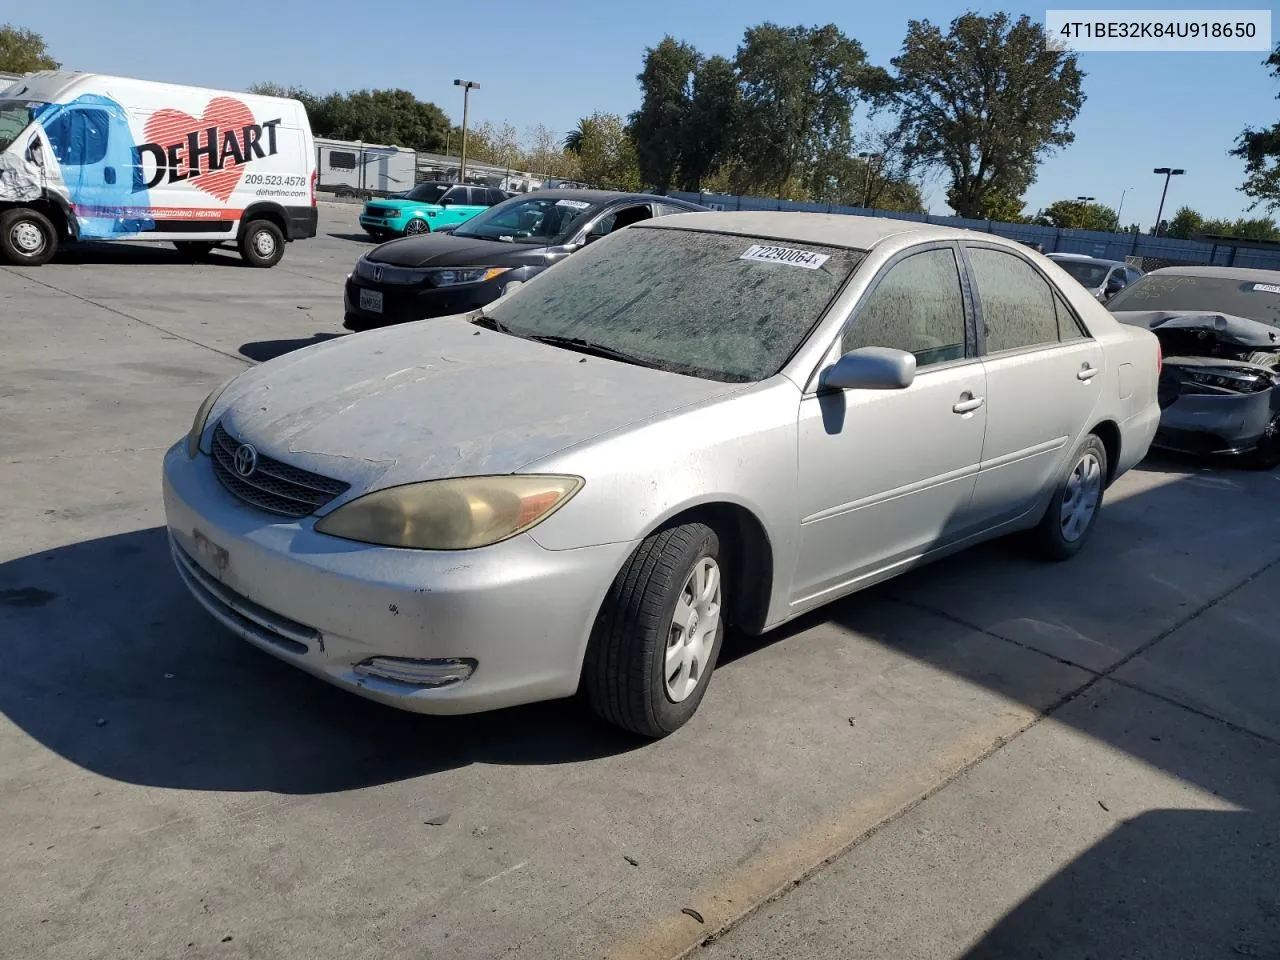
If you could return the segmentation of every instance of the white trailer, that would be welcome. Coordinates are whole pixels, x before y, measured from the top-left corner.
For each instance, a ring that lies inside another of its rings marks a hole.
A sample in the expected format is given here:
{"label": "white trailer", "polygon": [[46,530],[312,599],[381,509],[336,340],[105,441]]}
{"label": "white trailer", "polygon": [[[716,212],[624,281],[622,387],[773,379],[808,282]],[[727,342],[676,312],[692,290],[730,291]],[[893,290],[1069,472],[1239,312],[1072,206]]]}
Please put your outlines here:
{"label": "white trailer", "polygon": [[317,163],[320,190],[333,191],[340,187],[379,195],[399,193],[411,189],[416,183],[416,152],[410,149],[378,144],[354,143],[316,137]]}

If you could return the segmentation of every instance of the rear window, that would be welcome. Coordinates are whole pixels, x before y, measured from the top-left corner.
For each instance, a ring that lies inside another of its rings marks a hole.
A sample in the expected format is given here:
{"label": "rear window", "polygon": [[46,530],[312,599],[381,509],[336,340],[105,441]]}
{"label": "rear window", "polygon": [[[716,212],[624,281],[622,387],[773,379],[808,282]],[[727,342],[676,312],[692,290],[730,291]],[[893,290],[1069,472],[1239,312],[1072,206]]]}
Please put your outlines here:
{"label": "rear window", "polygon": [[860,251],[792,241],[776,241],[755,237],[636,226],[611,235],[573,255],[486,311],[515,335],[572,337],[609,347],[668,370],[730,382],[759,381],[777,373],[806,338],[865,254]]}
{"label": "rear window", "polygon": [[1216,312],[1280,327],[1280,271],[1273,278],[1253,279],[1193,276],[1173,274],[1147,274],[1111,299],[1107,305],[1111,312],[1128,311]]}

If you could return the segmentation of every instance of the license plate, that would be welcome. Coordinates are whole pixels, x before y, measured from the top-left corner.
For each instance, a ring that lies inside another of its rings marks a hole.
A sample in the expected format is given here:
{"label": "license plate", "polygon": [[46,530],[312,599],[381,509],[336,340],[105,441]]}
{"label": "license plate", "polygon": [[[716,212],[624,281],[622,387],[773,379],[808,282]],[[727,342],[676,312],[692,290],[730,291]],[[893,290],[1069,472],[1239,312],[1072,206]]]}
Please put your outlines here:
{"label": "license plate", "polygon": [[359,295],[359,309],[374,313],[383,313],[383,294],[377,291],[361,289]]}

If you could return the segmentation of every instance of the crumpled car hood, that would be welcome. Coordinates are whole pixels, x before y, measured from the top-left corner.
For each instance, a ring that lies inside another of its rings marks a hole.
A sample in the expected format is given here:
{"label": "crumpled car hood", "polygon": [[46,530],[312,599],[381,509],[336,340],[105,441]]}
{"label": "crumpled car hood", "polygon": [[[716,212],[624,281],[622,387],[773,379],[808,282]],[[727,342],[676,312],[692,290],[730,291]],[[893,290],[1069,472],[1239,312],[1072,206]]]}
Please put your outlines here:
{"label": "crumpled car hood", "polygon": [[1145,328],[1157,333],[1170,330],[1207,333],[1224,345],[1263,350],[1273,349],[1280,350],[1280,329],[1264,323],[1237,316],[1212,312],[1145,311],[1114,311],[1113,316],[1120,322]]}
{"label": "crumpled car hood", "polygon": [[253,443],[260,452],[296,466],[351,483],[356,492],[422,480],[513,472],[574,444],[681,408],[743,390],[745,385],[715,382],[592,357],[481,328],[459,318],[447,318],[354,335],[300,350],[246,372],[221,397],[211,414],[236,438]]}

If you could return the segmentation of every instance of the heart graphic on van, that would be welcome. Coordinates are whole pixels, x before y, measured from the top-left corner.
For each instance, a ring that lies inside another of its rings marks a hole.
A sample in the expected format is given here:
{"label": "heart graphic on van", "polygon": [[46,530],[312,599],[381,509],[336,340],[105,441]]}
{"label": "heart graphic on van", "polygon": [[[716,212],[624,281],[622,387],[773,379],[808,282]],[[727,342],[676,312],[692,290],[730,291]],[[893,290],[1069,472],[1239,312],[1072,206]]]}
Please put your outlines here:
{"label": "heart graphic on van", "polygon": [[261,130],[248,107],[240,101],[226,96],[212,99],[201,117],[194,117],[183,111],[168,108],[157,111],[147,122],[144,132],[148,140],[164,149],[169,169],[167,179],[171,182],[190,179],[193,186],[225,202],[237,187],[244,173],[244,165],[250,146],[256,146]]}

